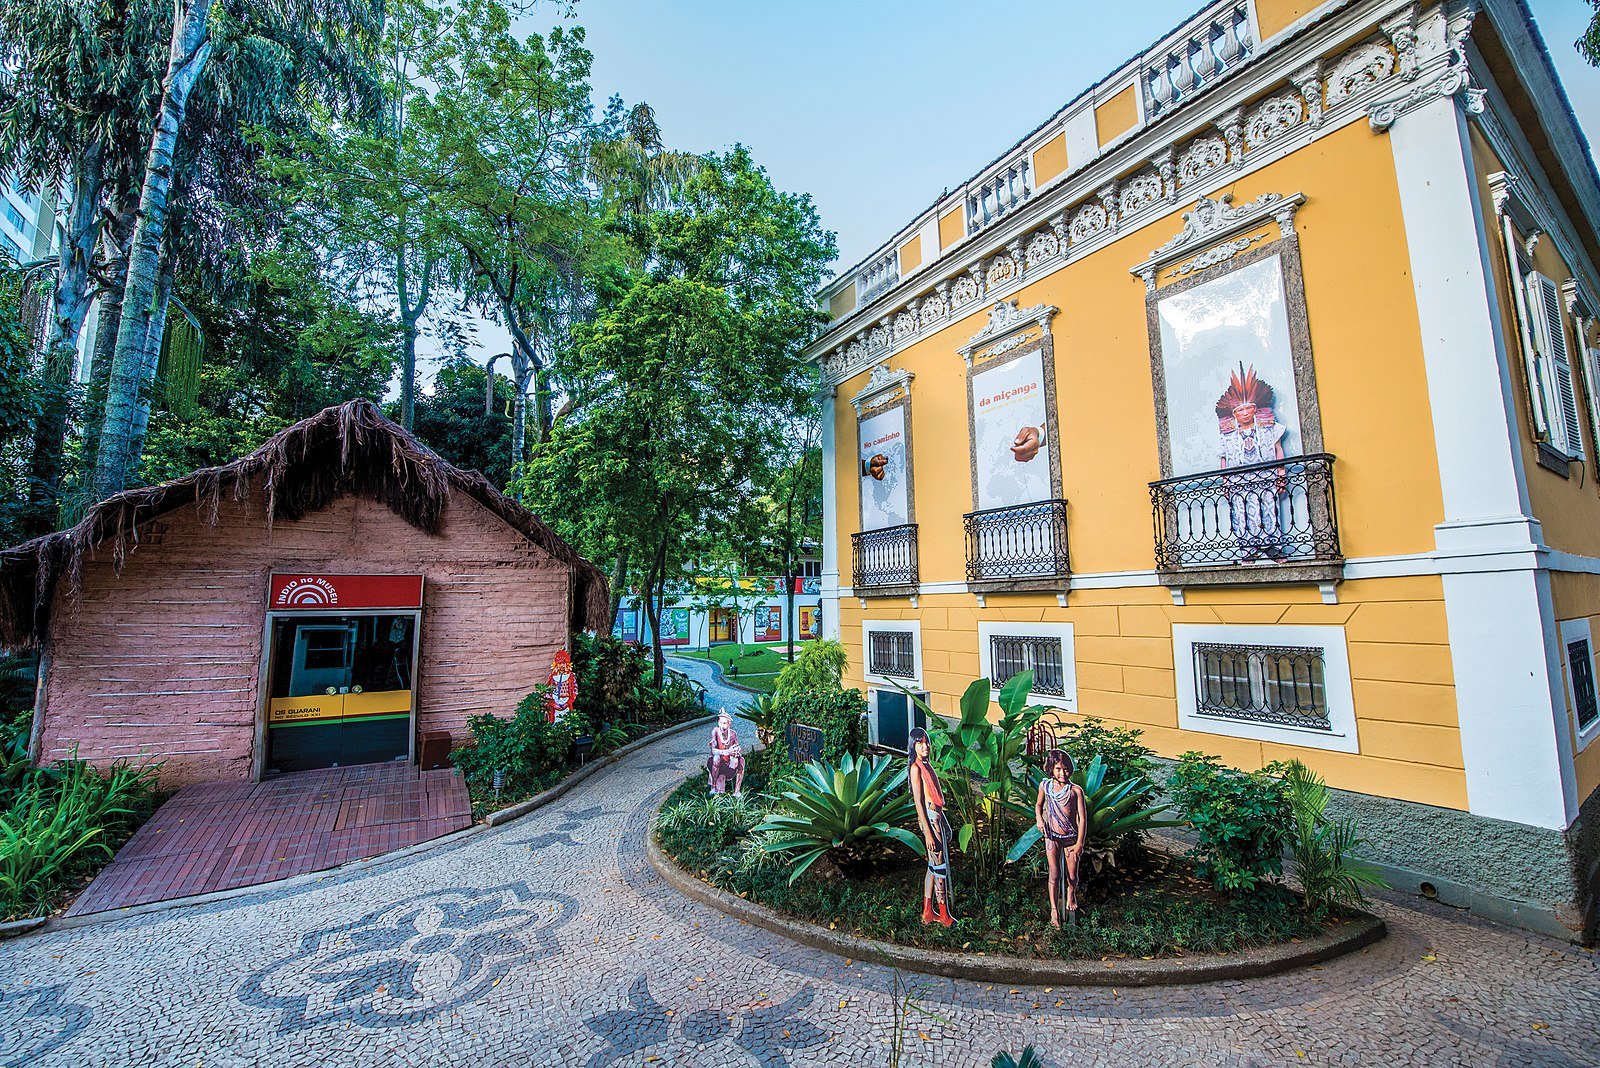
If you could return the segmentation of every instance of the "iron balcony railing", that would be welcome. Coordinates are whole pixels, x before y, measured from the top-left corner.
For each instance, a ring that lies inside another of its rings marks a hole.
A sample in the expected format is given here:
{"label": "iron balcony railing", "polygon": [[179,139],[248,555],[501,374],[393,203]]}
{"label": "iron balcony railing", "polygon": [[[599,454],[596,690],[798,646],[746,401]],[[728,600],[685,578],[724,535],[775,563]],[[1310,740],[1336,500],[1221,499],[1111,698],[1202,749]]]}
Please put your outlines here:
{"label": "iron balcony railing", "polygon": [[1331,729],[1325,682],[1324,649],[1316,648],[1195,643],[1193,647],[1196,706],[1198,714],[1236,720],[1327,731]]}
{"label": "iron balcony railing", "polygon": [[965,516],[966,550],[966,572],[968,581],[1066,576],[1069,572],[1067,537],[1067,503],[1057,499],[1023,505],[977,511]]}
{"label": "iron balcony railing", "polygon": [[1332,472],[1333,455],[1313,454],[1161,480],[1150,484],[1154,525],[1157,570],[1178,571],[1196,568],[1330,562],[1341,560]]}
{"label": "iron balcony railing", "polygon": [[906,524],[852,534],[853,562],[853,586],[859,589],[882,587],[914,586],[918,583],[917,524]]}

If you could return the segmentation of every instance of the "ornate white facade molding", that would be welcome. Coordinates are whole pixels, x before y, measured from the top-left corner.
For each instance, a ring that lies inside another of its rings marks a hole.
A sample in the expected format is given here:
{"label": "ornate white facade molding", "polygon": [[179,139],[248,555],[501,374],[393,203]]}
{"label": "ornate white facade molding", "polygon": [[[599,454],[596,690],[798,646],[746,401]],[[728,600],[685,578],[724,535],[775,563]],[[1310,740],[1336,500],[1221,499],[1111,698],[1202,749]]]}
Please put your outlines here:
{"label": "ornate white facade molding", "polygon": [[1020,333],[1035,327],[1046,333],[1050,330],[1051,321],[1060,309],[1042,303],[1025,309],[1019,308],[1017,300],[997,301],[990,311],[987,324],[964,345],[958,351],[969,368],[972,364],[975,352],[984,346],[994,344],[988,355],[998,355],[1032,339]]}
{"label": "ornate white facade molding", "polygon": [[915,376],[913,372],[902,369],[898,370],[892,369],[885,363],[874,367],[866,385],[851,401],[859,418],[866,411],[909,395],[910,385]]}
{"label": "ornate white facade molding", "polygon": [[1465,46],[1478,8],[1475,0],[1457,6],[1437,5],[1420,20],[1409,26],[1394,19],[1384,25],[1398,52],[1400,78],[1407,83],[1403,91],[1377,100],[1368,106],[1371,127],[1378,132],[1387,131],[1401,116],[1436,99],[1457,97],[1468,115],[1483,113],[1486,91],[1474,84]]}
{"label": "ornate white facade molding", "polygon": [[1224,261],[1245,250],[1260,237],[1227,240],[1270,220],[1276,220],[1284,236],[1295,233],[1294,215],[1305,199],[1302,193],[1287,195],[1268,193],[1245,205],[1233,206],[1231,194],[1225,193],[1215,199],[1202,196],[1182,216],[1183,230],[1130,271],[1143,278],[1149,291],[1155,291],[1159,271],[1167,265],[1183,259],[1192,252],[1200,253],[1178,268],[1173,275],[1187,274]]}

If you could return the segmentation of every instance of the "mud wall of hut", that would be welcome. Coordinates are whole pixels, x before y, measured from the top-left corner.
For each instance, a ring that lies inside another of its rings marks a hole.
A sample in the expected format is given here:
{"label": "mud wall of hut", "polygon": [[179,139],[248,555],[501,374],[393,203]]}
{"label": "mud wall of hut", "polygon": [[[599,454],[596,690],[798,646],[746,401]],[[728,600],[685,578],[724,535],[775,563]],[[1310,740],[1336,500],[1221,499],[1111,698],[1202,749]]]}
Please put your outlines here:
{"label": "mud wall of hut", "polygon": [[171,785],[217,779],[250,779],[254,773],[268,575],[279,572],[424,574],[426,580],[418,677],[418,730],[447,729],[460,744],[468,717],[487,712],[508,716],[522,697],[545,679],[554,653],[566,642],[572,571],[459,492],[451,497],[440,535],[425,535],[377,502],[349,497],[296,522],[278,522],[269,532],[259,500],[224,503],[217,524],[208,524],[191,506],[165,514],[116,576],[105,554],[86,562],[78,598],[59,592],[54,606],[40,745],[45,761],[76,755],[94,762],[161,760],[163,781]]}

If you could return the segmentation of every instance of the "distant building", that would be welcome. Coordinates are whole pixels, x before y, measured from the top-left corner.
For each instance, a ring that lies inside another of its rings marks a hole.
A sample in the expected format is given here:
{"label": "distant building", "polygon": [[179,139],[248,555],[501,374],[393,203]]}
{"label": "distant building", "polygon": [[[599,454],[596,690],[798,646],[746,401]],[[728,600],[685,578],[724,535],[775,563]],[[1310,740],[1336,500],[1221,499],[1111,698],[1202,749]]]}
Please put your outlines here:
{"label": "distant building", "polygon": [[1523,0],[1221,0],[1088,88],[904,226],[820,294],[833,322],[809,352],[826,375],[824,620],[848,646],[850,685],[919,687],[946,714],[975,675],[1000,683],[1031,668],[1034,700],[1141,731],[1162,756],[1200,749],[1247,768],[1296,757],[1326,777],[1397,885],[1517,923],[1574,937],[1593,930],[1600,865],[1600,715],[1595,656],[1600,610],[1600,175]]}
{"label": "distant building", "polygon": [[[737,597],[726,579],[704,577],[688,580],[676,594],[670,592],[661,612],[662,647],[669,650],[676,648],[702,648],[734,642],[753,643],[802,642],[822,636],[821,582],[821,557],[810,557],[799,562],[791,601],[783,576],[744,576]],[[641,598],[631,595],[621,598],[612,634],[625,640],[654,644],[653,633]]]}
{"label": "distant building", "polygon": [[55,247],[54,201],[45,199],[25,188],[15,179],[8,184],[0,185],[0,257],[20,263],[49,258]]}

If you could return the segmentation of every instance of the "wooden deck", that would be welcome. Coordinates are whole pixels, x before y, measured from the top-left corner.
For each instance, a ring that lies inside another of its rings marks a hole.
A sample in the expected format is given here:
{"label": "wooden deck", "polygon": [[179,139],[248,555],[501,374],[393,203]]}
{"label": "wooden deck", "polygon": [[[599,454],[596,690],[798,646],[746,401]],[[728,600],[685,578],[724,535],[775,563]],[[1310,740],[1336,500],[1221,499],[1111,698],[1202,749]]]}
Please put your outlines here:
{"label": "wooden deck", "polygon": [[158,810],[76,900],[67,914],[81,915],[278,880],[411,846],[471,826],[471,804],[465,784],[454,770],[421,771],[407,765],[379,764],[285,774],[263,782],[211,782],[184,787]]}

